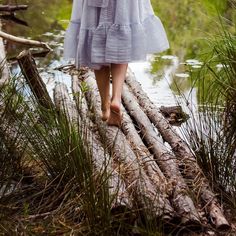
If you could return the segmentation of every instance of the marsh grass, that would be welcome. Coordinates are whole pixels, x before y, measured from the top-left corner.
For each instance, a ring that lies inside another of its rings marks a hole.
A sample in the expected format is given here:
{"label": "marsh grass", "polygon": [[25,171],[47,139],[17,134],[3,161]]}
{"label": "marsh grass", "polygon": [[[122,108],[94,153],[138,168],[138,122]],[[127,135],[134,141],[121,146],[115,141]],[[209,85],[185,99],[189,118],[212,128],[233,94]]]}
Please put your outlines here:
{"label": "marsh grass", "polygon": [[[82,233],[87,233],[93,235],[103,235],[103,232],[107,233],[112,230],[111,223],[111,198],[108,185],[109,173],[106,173],[106,168],[101,173],[94,169],[91,150],[86,140],[89,139],[86,127],[81,124],[77,126],[73,125],[65,116],[57,111],[53,107],[49,110],[38,105],[34,100],[28,97],[25,101],[23,90],[14,82],[12,82],[1,90],[1,129],[0,133],[1,143],[1,183],[1,225],[3,231],[29,233],[34,231],[38,227],[31,225],[30,219],[40,218],[40,215],[49,214],[56,222],[51,221],[51,226],[46,228],[41,225],[40,228],[48,232],[57,230],[54,224],[61,230],[68,232],[76,231]],[[21,223],[17,224],[13,223],[17,218]],[[24,226],[28,221],[29,227]]]}
{"label": "marsh grass", "polygon": [[[106,160],[104,168],[96,170],[92,155],[91,138],[86,121],[80,120],[72,123],[66,116],[66,107],[62,113],[53,108],[46,109],[38,104],[25,84],[19,83],[19,78],[13,78],[8,84],[1,88],[0,95],[1,108],[0,113],[0,150],[1,154],[0,171],[0,235],[106,235],[163,235],[163,222],[150,221],[150,212],[141,209],[121,211],[113,211],[112,204],[117,196],[110,193],[110,178],[112,174],[108,172],[109,159],[105,150],[104,160]],[[103,144],[106,149],[107,144]]]}
{"label": "marsh grass", "polygon": [[209,180],[213,188],[219,193],[222,200],[229,205],[234,215],[236,212],[236,181],[235,177],[236,173],[236,164],[235,160],[236,154],[236,69],[236,39],[235,34],[229,32],[226,28],[224,19],[220,18],[219,33],[210,39],[209,38],[208,45],[209,50],[205,55],[204,64],[198,73],[191,74],[198,91],[198,100],[201,105],[197,108],[197,112],[190,108],[188,113],[191,113],[191,119],[187,121],[181,130],[184,136],[188,141],[191,148],[194,152],[200,166]]}

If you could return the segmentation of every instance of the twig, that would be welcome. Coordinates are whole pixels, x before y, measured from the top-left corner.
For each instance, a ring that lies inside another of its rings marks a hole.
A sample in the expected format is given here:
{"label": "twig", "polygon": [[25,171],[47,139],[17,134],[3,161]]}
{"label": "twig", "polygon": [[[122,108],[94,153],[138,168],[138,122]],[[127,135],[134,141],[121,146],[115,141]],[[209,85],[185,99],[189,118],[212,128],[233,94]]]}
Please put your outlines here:
{"label": "twig", "polygon": [[47,212],[45,213],[33,215],[29,215],[27,218],[28,220],[33,219],[45,217],[50,215],[54,213],[52,212]]}

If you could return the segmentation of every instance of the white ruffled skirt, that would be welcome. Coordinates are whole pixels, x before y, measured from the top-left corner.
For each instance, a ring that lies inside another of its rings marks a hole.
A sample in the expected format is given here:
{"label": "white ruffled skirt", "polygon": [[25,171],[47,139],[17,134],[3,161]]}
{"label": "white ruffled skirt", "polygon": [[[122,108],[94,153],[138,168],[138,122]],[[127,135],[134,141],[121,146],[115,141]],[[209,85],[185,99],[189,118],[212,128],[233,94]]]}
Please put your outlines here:
{"label": "white ruffled skirt", "polygon": [[66,31],[64,43],[64,58],[75,60],[75,64],[77,68],[85,66],[94,69],[98,69],[105,65],[110,65],[111,63],[120,64],[146,60],[146,54],[159,53],[169,48],[169,43],[163,26],[159,18],[155,16],[151,5],[150,0],[74,0],[70,23]]}

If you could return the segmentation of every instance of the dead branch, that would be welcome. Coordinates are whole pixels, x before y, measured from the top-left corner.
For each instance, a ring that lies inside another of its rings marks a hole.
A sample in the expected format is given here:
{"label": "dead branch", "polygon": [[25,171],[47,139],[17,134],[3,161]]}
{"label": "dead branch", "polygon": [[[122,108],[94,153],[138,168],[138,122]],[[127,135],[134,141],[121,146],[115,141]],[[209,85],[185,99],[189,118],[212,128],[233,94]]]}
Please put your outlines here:
{"label": "dead branch", "polygon": [[0,11],[11,12],[12,12],[20,10],[26,10],[28,9],[28,5],[2,5],[1,3],[0,7]]}
{"label": "dead branch", "polygon": [[38,41],[34,40],[31,40],[27,39],[14,36],[10,34],[4,32],[0,30],[0,37],[4,38],[5,39],[13,42],[22,44],[27,45],[38,47],[40,47],[48,49],[49,51],[53,51],[52,50],[49,45],[43,42]]}

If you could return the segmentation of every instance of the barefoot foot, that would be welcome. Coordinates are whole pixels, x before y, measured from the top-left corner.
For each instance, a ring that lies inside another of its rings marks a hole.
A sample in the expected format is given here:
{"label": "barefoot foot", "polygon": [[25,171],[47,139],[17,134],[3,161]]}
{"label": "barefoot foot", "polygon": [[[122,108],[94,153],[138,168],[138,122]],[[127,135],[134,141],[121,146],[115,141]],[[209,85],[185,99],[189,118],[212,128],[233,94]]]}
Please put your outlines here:
{"label": "barefoot foot", "polygon": [[118,103],[111,103],[110,108],[110,115],[107,121],[107,124],[111,126],[115,126],[120,127],[121,125],[122,117],[122,113],[120,108],[120,104]]}

